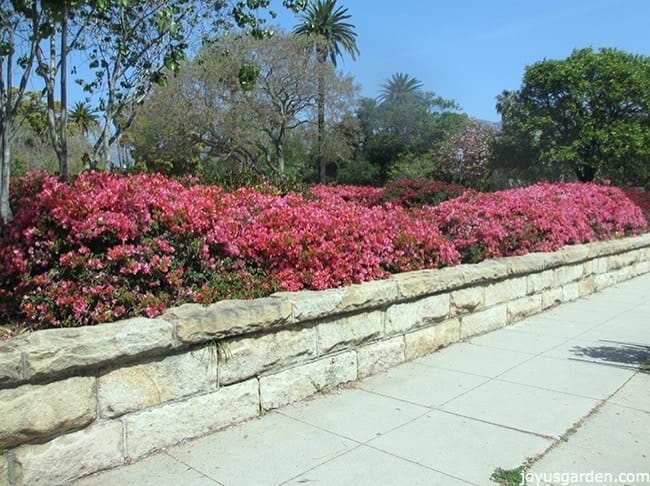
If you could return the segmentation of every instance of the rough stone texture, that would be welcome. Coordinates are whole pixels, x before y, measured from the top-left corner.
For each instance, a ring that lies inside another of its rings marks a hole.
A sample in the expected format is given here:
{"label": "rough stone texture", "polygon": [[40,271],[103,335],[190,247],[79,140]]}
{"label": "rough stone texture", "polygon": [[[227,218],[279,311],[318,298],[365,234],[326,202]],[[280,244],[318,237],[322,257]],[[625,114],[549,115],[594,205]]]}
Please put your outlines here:
{"label": "rough stone texture", "polygon": [[306,290],[295,292],[279,292],[272,295],[272,297],[278,297],[286,300],[291,303],[292,307],[291,323],[308,321],[317,319],[334,314],[342,301],[345,292],[345,288],[337,288],[318,291]]}
{"label": "rough stone texture", "polygon": [[176,325],[176,333],[181,343],[202,343],[217,339],[263,331],[288,324],[291,320],[292,306],[288,300],[279,296],[249,300],[231,300],[221,301],[206,307],[198,304],[186,304],[170,309],[164,313],[163,317]]}
{"label": "rough stone texture", "polygon": [[349,312],[356,312],[362,310],[371,309],[387,305],[399,299],[399,289],[397,283],[391,280],[380,280],[378,281],[371,281],[346,287],[343,298],[336,311],[340,313]]}
{"label": "rough stone texture", "polygon": [[544,292],[542,295],[542,311],[561,303],[564,301],[564,293],[562,288],[554,288]]}
{"label": "rough stone texture", "polygon": [[171,356],[145,364],[134,365],[115,369],[99,377],[98,384],[98,394],[100,417],[112,417],[197,393],[217,389],[217,358],[207,350],[201,350]]}
{"label": "rough stone texture", "polygon": [[579,287],[580,297],[592,294],[596,291],[595,278],[592,276],[590,276],[585,279],[579,282]]}
{"label": "rough stone texture", "polygon": [[490,285],[485,288],[485,306],[488,307],[525,296],[527,291],[527,286],[526,277],[521,277],[519,278],[509,279]]}
{"label": "rough stone texture", "polygon": [[300,400],[316,393],[341,384],[352,381],[357,380],[357,361],[356,352],[350,351],[345,353],[320,359],[311,363],[293,368],[271,375],[260,378],[260,390],[261,406],[264,411],[274,409],[295,401]]}
{"label": "rough stone texture", "polygon": [[556,259],[553,253],[531,253],[525,255],[499,258],[497,261],[506,265],[508,269],[508,275],[511,276],[526,275],[535,272],[541,272],[557,264]]}
{"label": "rough stone texture", "polygon": [[14,346],[9,343],[4,343],[0,342],[0,385],[19,382],[23,377],[23,359],[22,352]]}
{"label": "rough stone texture", "polygon": [[45,385],[25,385],[10,389],[0,390],[0,448],[20,444],[32,439],[45,437],[83,426],[94,420],[96,413],[96,380],[92,377],[75,377]]}
{"label": "rough stone texture", "polygon": [[410,299],[422,297],[434,294],[444,290],[449,290],[461,287],[465,284],[467,273],[464,271],[473,266],[467,265],[459,265],[459,266],[430,270],[422,270],[392,275],[389,279],[397,284],[400,296],[404,299]]}
{"label": "rough stone texture", "polygon": [[44,330],[35,332],[25,337],[13,340],[12,344],[16,344],[27,356],[26,379],[46,376],[50,377],[64,371],[78,370],[83,368],[101,366],[117,359],[157,353],[171,349],[174,345],[172,323],[159,319],[134,318],[123,321],[86,327]]}
{"label": "rough stone texture", "polygon": [[483,333],[500,328],[506,325],[507,321],[507,304],[501,304],[479,312],[462,317],[460,329],[461,333],[461,340],[474,335]]}
{"label": "rough stone texture", "polygon": [[563,263],[568,264],[581,263],[590,257],[591,253],[591,249],[588,245],[584,244],[580,244],[578,245],[570,245],[563,248],[559,250],[558,254],[562,255],[563,259]]}
{"label": "rough stone texture", "polygon": [[542,295],[539,294],[521,298],[507,303],[508,322],[512,323],[534,314],[541,312],[542,308]]}
{"label": "rough stone texture", "polygon": [[405,356],[406,360],[411,360],[424,355],[431,353],[441,347],[443,347],[460,340],[460,319],[451,319],[430,327],[405,334]]}
{"label": "rough stone texture", "polygon": [[542,272],[532,274],[527,277],[527,293],[528,295],[540,293],[542,291],[550,288],[553,286],[554,278],[554,270],[547,270]]}
{"label": "rough stone texture", "polygon": [[450,299],[449,294],[441,294],[423,298],[414,302],[403,304],[399,304],[389,307],[386,312],[386,335],[402,334],[415,329],[429,326],[448,317],[450,309]]}
{"label": "rough stone texture", "polygon": [[558,268],[554,270],[554,286],[558,287],[568,283],[576,281],[582,278],[584,273],[584,265],[580,264],[581,265],[575,265],[565,266]]}
{"label": "rough stone texture", "polygon": [[404,349],[405,349],[404,338],[399,336],[388,340],[379,342],[362,347],[357,350],[358,368],[358,378],[366,377],[377,373],[404,362],[405,358]]}
{"label": "rough stone texture", "polygon": [[278,371],[298,362],[311,360],[317,356],[317,337],[315,328],[299,330],[284,330],[274,333],[247,338],[235,339],[224,343],[219,366],[219,380],[221,385],[241,381],[271,371]]}
{"label": "rough stone texture", "polygon": [[642,275],[648,273],[650,273],[650,260],[646,260],[648,261],[641,261],[634,266],[634,273],[637,275]]}
{"label": "rough stone texture", "polygon": [[596,275],[594,279],[597,292],[600,291],[615,284],[616,282],[613,273],[605,273]]}
{"label": "rough stone texture", "polygon": [[616,283],[622,282],[631,278],[632,278],[633,274],[633,269],[630,265],[630,267],[623,267],[611,272]]}
{"label": "rough stone texture", "polygon": [[378,311],[349,316],[332,321],[322,323],[317,326],[318,340],[318,350],[319,356],[339,350],[346,349],[371,341],[379,339],[383,334],[382,312]]}
{"label": "rough stone texture", "polygon": [[399,289],[396,280],[385,280],[371,281],[342,288],[317,291],[282,292],[274,294],[291,302],[293,310],[291,323],[302,322],[331,317],[339,314],[364,310],[371,310],[399,300]]}
{"label": "rough stone texture", "polygon": [[632,265],[638,260],[638,252],[629,252],[621,254],[608,257],[608,270],[615,270]]}
{"label": "rough stone texture", "polygon": [[607,272],[608,259],[606,258],[599,258],[592,260],[592,269],[594,274],[603,274]]}
{"label": "rough stone texture", "polygon": [[450,297],[450,302],[451,306],[450,313],[452,317],[460,314],[464,314],[478,310],[480,310],[484,305],[484,290],[482,286],[478,286],[476,287],[469,287],[451,292]]}
{"label": "rough stone texture", "polygon": [[563,302],[568,302],[576,300],[580,297],[580,286],[578,282],[574,282],[565,285],[562,287],[563,297]]}
{"label": "rough stone texture", "polygon": [[9,470],[9,466],[7,458],[5,455],[0,455],[0,486],[9,486],[10,484]]}
{"label": "rough stone texture", "polygon": [[128,458],[136,459],[153,451],[179,442],[183,440],[200,436],[232,424],[257,416],[259,412],[259,400],[258,383],[256,379],[221,388],[215,392],[191,397],[184,401],[170,403],[125,416]]}
{"label": "rough stone texture", "polygon": [[56,438],[44,444],[27,445],[14,449],[15,478],[17,485],[55,485],[66,484],[77,478],[100,470],[118,466],[124,462],[123,431],[122,422],[116,421],[97,423],[83,430],[67,434]]}

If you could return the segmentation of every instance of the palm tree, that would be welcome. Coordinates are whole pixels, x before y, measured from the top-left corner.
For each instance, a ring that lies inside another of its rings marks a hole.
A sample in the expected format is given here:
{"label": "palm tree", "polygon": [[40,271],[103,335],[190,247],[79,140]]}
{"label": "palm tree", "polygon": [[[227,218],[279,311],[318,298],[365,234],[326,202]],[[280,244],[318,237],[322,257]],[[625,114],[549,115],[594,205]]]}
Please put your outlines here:
{"label": "palm tree", "polygon": [[82,134],[87,135],[98,126],[98,120],[97,116],[87,103],[77,102],[69,114],[68,120],[80,130]]}
{"label": "palm tree", "polygon": [[402,101],[407,98],[418,93],[422,89],[423,85],[419,80],[404,73],[397,73],[392,75],[390,79],[382,85],[380,95],[377,101],[384,102],[389,102]]}
{"label": "palm tree", "polygon": [[[350,18],[347,8],[337,7],[336,0],[312,0],[304,12],[300,15],[301,23],[294,28],[293,34],[309,36],[314,38],[318,62],[323,66],[328,60],[336,67],[337,57],[342,57],[345,50],[354,60],[359,53],[356,42],[357,35],[353,24],[345,21]],[[326,183],[326,162],[323,155],[325,120],[324,110],[325,104],[325,73],[321,68],[319,75],[317,105],[318,147],[317,155],[320,181]]]}

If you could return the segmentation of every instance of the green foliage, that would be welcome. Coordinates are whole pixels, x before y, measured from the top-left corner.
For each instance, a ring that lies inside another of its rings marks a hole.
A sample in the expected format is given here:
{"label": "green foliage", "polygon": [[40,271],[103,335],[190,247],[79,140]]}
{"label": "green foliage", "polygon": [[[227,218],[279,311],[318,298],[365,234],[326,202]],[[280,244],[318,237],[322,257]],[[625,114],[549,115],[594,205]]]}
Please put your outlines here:
{"label": "green foliage", "polygon": [[[406,77],[404,82],[412,88],[408,89],[395,85],[395,93],[384,92],[380,102],[369,98],[361,100],[357,115],[363,135],[362,157],[379,168],[379,184],[389,179],[393,165],[402,157],[427,157],[427,153],[438,149],[441,144],[466,116],[453,112],[458,109],[455,102],[418,89],[413,89],[417,80]],[[427,177],[427,174],[412,174],[416,177]],[[410,165],[411,160],[404,165]]]}
{"label": "green foliage", "polygon": [[650,178],[650,57],[630,54],[616,49],[603,49],[596,51],[589,48],[576,50],[566,60],[544,60],[526,68],[521,89],[514,92],[505,91],[498,98],[497,110],[502,114],[503,128],[495,153],[497,166],[509,168],[531,167],[533,175],[557,178],[573,176],[582,181],[609,179],[618,183],[645,184]]}
{"label": "green foliage", "polygon": [[345,161],[339,164],[337,175],[337,182],[342,184],[363,185],[371,185],[376,183],[379,178],[379,169],[377,166],[362,158],[353,158],[355,159]]}
{"label": "green foliage", "polygon": [[337,57],[342,57],[344,50],[354,59],[359,53],[356,41],[357,34],[354,30],[356,26],[346,21],[351,17],[347,9],[336,5],[336,0],[316,0],[309,3],[306,9],[300,16],[300,23],[294,28],[293,33],[300,36],[316,37],[317,43],[317,48],[324,58],[328,58],[336,67]]}
{"label": "green foliage", "polygon": [[516,486],[528,484],[525,480],[525,467],[519,467],[514,469],[508,470],[499,467],[495,469],[495,470],[490,477],[490,480],[502,486]]}

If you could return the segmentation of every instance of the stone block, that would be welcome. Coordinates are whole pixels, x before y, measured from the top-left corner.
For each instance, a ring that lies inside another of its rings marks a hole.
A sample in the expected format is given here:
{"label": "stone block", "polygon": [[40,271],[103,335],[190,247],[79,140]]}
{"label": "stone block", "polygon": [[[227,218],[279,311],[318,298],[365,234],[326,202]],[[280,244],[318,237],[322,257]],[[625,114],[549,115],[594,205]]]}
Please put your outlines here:
{"label": "stone block", "polygon": [[533,273],[538,273],[546,270],[556,264],[552,253],[545,253],[539,252],[519,256],[505,257],[495,260],[508,266],[508,276],[516,276],[527,275]]}
{"label": "stone block", "polygon": [[532,274],[527,277],[527,294],[529,295],[541,293],[543,291],[552,287],[554,282],[554,270],[547,270],[542,272]]}
{"label": "stone block", "polygon": [[27,355],[26,378],[52,377],[60,373],[87,368],[96,368],[121,359],[161,353],[174,347],[173,332],[173,324],[160,319],[133,318],[128,320],[94,326],[74,328],[42,330],[12,341],[20,344],[19,348]]}
{"label": "stone block", "polygon": [[291,303],[292,309],[291,323],[301,322],[319,319],[325,316],[329,316],[333,315],[343,299],[345,292],[345,288],[336,288],[331,289],[317,291],[311,290],[305,290],[294,292],[279,292],[272,295],[272,297],[279,297],[284,299]]}
{"label": "stone block", "polygon": [[408,361],[431,353],[440,348],[460,340],[460,319],[451,319],[430,327],[412,332],[404,335],[405,341],[405,359]]}
{"label": "stone block", "polygon": [[386,312],[386,335],[402,334],[419,328],[426,327],[443,320],[448,317],[450,310],[450,299],[449,294],[440,294],[420,299],[413,302],[395,305],[388,308]]}
{"label": "stone block", "polygon": [[610,271],[633,265],[638,259],[638,253],[634,252],[628,252],[620,254],[616,255],[613,255],[608,258],[608,270]]}
{"label": "stone block", "polygon": [[175,324],[179,341],[186,344],[200,343],[277,328],[287,324],[291,321],[292,305],[287,299],[278,296],[249,300],[229,300],[221,301],[206,307],[198,304],[186,304],[170,309],[163,314],[164,318]]}
{"label": "stone block", "polygon": [[593,275],[578,282],[579,286],[579,292],[581,297],[589,295],[596,291],[595,278]]}
{"label": "stone block", "polygon": [[469,286],[472,285],[483,284],[495,281],[507,277],[509,274],[509,269],[508,265],[497,260],[488,259],[477,264],[463,265],[456,267],[451,267],[461,269],[465,277],[465,284]]}
{"label": "stone block", "polygon": [[183,440],[198,437],[233,424],[252,418],[259,414],[259,395],[258,380],[252,380],[221,388],[217,391],[191,397],[183,401],[169,403],[142,411],[126,415],[125,420],[127,443],[127,454],[130,459],[136,459],[156,450],[175,444]]}
{"label": "stone block", "polygon": [[525,296],[527,291],[527,277],[521,277],[517,278],[512,278],[488,285],[485,289],[485,306],[488,307],[499,304]]}
{"label": "stone block", "polygon": [[337,319],[336,320],[322,323],[317,326],[318,340],[318,354],[320,356],[340,350],[347,349],[381,338],[383,334],[382,311],[374,311],[367,313],[359,314]]}
{"label": "stone block", "polygon": [[215,390],[217,386],[217,358],[204,349],[167,357],[147,363],[118,368],[101,375],[98,380],[98,390],[99,412],[102,417],[114,417],[130,412],[205,391]]}
{"label": "stone block", "polygon": [[562,288],[553,288],[543,292],[542,297],[542,311],[560,304],[564,301],[564,293]]}
{"label": "stone block", "polygon": [[576,245],[569,245],[562,248],[557,252],[562,255],[565,264],[569,265],[578,263],[582,263],[589,258],[591,253],[589,245],[581,244]]}
{"label": "stone block", "polygon": [[21,351],[11,344],[11,341],[7,342],[0,342],[0,385],[3,385],[17,383],[21,381],[23,377],[23,356]]}
{"label": "stone block", "polygon": [[600,257],[602,258],[597,258],[593,260],[592,261],[592,269],[594,274],[603,274],[607,272],[608,259],[605,257]]}
{"label": "stone block", "polygon": [[25,445],[13,450],[14,460],[14,472],[16,484],[25,485],[57,485],[66,484],[80,477],[105,469],[115,467],[124,463],[123,427],[119,420],[97,423],[82,430],[60,436],[46,443]]}
{"label": "stone block", "polygon": [[394,338],[360,347],[357,351],[358,369],[358,379],[366,377],[402,363],[405,361],[404,348],[405,350],[404,339],[401,335]]}
{"label": "stone block", "polygon": [[481,309],[484,305],[485,296],[484,295],[484,290],[482,286],[476,286],[457,290],[451,292],[450,297],[450,314],[452,317],[457,315],[469,313]]}
{"label": "stone block", "polygon": [[9,469],[9,463],[6,455],[0,455],[0,486],[11,486],[11,481]]}
{"label": "stone block", "polygon": [[301,330],[283,330],[273,333],[250,337],[238,338],[224,342],[219,367],[219,381],[221,385],[233,383],[266,373],[278,371],[294,364],[311,360],[317,356],[317,335],[315,327]]}
{"label": "stone block", "polygon": [[524,297],[507,303],[508,322],[510,323],[515,322],[542,311],[542,295],[540,294],[530,296]]}
{"label": "stone block", "polygon": [[599,274],[595,276],[594,280],[597,292],[614,285],[616,281],[612,273],[608,272],[608,273]]}
{"label": "stone block", "polygon": [[559,287],[571,282],[574,282],[581,279],[584,274],[584,264],[578,265],[570,265],[559,267],[554,270],[554,286]]}
{"label": "stone block", "polygon": [[285,370],[276,374],[260,377],[260,394],[262,410],[267,411],[303,399],[316,393],[357,379],[357,356],[353,350],[345,353],[322,358],[314,362]]}
{"label": "stone block", "polygon": [[460,323],[461,339],[494,330],[505,326],[507,322],[507,304],[501,304],[479,312],[461,317]]}
{"label": "stone block", "polygon": [[563,297],[563,302],[568,302],[576,300],[580,297],[580,286],[578,282],[573,282],[567,284],[562,287]]}
{"label": "stone block", "polygon": [[452,290],[463,286],[466,280],[466,276],[471,273],[478,274],[477,270],[472,268],[476,265],[460,265],[439,269],[423,270],[408,272],[392,275],[389,280],[397,283],[399,294],[402,299],[414,299]]}
{"label": "stone block", "polygon": [[46,437],[86,425],[94,420],[96,415],[96,379],[92,377],[74,377],[44,385],[23,385],[16,388],[0,390],[0,448],[5,448],[34,439]]}
{"label": "stone block", "polygon": [[647,273],[650,273],[650,260],[646,260],[648,261],[641,261],[634,265],[634,274],[637,275],[643,275]]}
{"label": "stone block", "polygon": [[619,283],[630,279],[633,275],[634,270],[633,266],[629,266],[625,267],[622,267],[618,269],[611,272],[616,283]]}

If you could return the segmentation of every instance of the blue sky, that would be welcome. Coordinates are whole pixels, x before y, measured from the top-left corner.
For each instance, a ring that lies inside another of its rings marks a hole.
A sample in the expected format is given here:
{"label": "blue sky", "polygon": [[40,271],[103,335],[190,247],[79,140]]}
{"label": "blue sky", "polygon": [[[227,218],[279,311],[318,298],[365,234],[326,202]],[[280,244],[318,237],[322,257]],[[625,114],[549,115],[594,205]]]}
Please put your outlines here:
{"label": "blue sky", "polygon": [[[477,118],[493,121],[501,119],[495,109],[495,97],[504,89],[516,89],[520,86],[525,66],[544,59],[562,59],[568,57],[574,48],[591,47],[613,47],[637,54],[650,55],[650,3],[646,0],[546,0],[533,2],[529,0],[463,0],[437,2],[422,0],[338,0],[338,4],[348,9],[358,34],[358,45],[361,55],[354,62],[347,56],[339,65],[341,69],[352,74],[360,85],[364,96],[376,97],[382,83],[395,72],[403,72],[420,79],[426,90],[457,101],[466,113]],[[297,19],[280,7],[278,21],[289,30],[295,25]]]}

